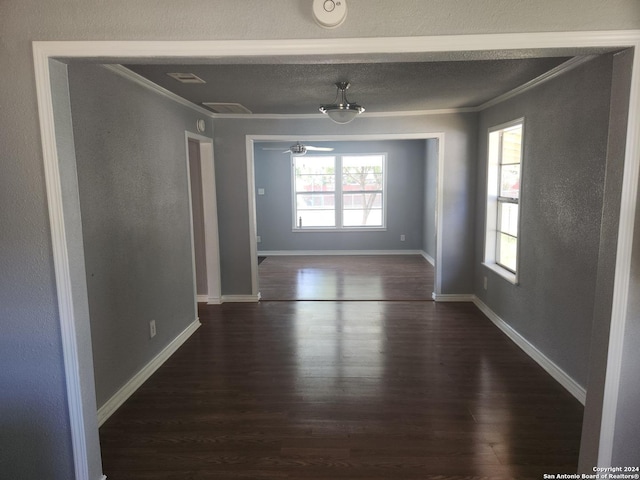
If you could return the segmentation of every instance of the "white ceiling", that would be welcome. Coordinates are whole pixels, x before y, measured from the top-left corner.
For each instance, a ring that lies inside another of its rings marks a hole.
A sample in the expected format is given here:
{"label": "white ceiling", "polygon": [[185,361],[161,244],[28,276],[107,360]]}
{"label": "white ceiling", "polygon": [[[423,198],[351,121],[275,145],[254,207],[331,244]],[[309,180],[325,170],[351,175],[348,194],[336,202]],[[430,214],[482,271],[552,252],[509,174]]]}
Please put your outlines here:
{"label": "white ceiling", "polygon": [[[493,51],[490,58],[481,52],[463,53],[438,57],[419,55],[396,57],[386,55],[362,57],[316,58],[311,61],[302,58],[298,59],[256,58],[233,63],[228,61],[223,64],[125,64],[127,68],[199,106],[204,102],[221,102],[240,103],[256,114],[317,114],[319,105],[333,102],[336,94],[335,81],[349,81],[348,100],[362,105],[371,113],[476,107],[534,79],[563,63],[578,52],[546,51],[544,57],[537,56],[537,52],[511,52],[503,55]],[[205,80],[206,84],[182,84],[166,74],[172,72],[190,72]]]}

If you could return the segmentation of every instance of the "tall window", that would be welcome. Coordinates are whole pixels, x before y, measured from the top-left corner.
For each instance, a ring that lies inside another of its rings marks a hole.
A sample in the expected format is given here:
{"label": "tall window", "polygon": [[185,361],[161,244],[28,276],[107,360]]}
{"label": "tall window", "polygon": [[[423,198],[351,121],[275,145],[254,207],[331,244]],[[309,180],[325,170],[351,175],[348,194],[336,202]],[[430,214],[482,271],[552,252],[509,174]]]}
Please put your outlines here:
{"label": "tall window", "polygon": [[486,241],[485,248],[485,264],[515,283],[517,279],[520,200],[522,154],[523,120],[521,119],[489,130],[489,139],[487,197]]}
{"label": "tall window", "polygon": [[366,155],[309,155],[292,157],[294,185],[294,228],[299,230],[338,229],[380,229],[385,227],[384,203],[385,193],[385,154],[368,154]]}

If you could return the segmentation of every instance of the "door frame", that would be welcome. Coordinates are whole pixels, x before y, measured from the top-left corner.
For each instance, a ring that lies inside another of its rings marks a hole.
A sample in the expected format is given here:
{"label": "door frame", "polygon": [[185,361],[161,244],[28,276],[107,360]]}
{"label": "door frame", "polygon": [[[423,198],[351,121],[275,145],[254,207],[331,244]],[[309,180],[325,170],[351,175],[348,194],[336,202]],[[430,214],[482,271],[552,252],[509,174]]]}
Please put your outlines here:
{"label": "door frame", "polygon": [[[187,165],[188,172],[190,173],[189,152],[189,140],[194,140],[199,144],[200,152],[200,163],[203,203],[204,228],[207,283],[207,304],[221,304],[221,286],[219,240],[215,170],[213,138],[185,131],[185,138]],[[189,174],[189,204],[191,219],[191,233],[194,279],[194,288],[198,299],[195,274],[195,240],[194,235],[191,178]]]}
{"label": "door frame", "polygon": [[625,156],[608,356],[604,386],[604,406],[600,421],[601,428],[598,458],[598,465],[611,464],[622,360],[631,270],[631,259],[640,165],[640,30],[614,31],[596,31],[487,34],[398,37],[262,40],[161,41],[33,41],[34,68],[53,256],[72,446],[76,480],[89,480],[89,465],[100,464],[100,450],[96,445],[97,431],[91,393],[95,394],[90,365],[81,365],[79,359],[86,357],[91,348],[91,340],[77,334],[88,320],[76,312],[73,295],[71,246],[68,242],[66,220],[63,209],[63,192],[72,187],[63,183],[58,156],[49,60],[83,60],[120,63],[126,58],[163,60],[188,59],[192,61],[263,56],[315,56],[322,55],[465,52],[561,49],[566,48],[634,48]]}
{"label": "door frame", "polygon": [[424,133],[365,134],[307,135],[262,135],[254,134],[246,135],[245,140],[246,145],[248,198],[249,212],[249,233],[251,260],[252,294],[259,298],[257,228],[256,187],[255,178],[255,152],[254,143],[262,141],[293,142],[298,141],[311,143],[315,142],[330,141],[340,142],[345,141],[374,141],[397,140],[419,140],[438,139],[438,153],[436,207],[436,247],[434,292],[431,294],[435,297],[441,293],[442,278],[441,274],[442,256],[441,236],[443,217],[442,211],[444,179],[443,175],[444,165],[444,157],[445,133],[439,132]]}

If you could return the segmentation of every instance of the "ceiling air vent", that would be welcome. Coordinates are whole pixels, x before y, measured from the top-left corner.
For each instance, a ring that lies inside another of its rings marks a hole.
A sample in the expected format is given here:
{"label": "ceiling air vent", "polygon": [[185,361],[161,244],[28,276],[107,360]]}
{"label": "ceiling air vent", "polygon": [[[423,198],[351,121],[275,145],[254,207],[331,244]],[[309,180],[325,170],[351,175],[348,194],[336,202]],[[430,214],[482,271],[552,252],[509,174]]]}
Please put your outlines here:
{"label": "ceiling air vent", "polygon": [[242,105],[238,103],[230,103],[208,102],[203,102],[203,105],[210,109],[215,113],[222,114],[251,114],[252,112],[248,109]]}
{"label": "ceiling air vent", "polygon": [[195,84],[203,84],[207,82],[192,73],[167,73],[167,75],[182,83]]}

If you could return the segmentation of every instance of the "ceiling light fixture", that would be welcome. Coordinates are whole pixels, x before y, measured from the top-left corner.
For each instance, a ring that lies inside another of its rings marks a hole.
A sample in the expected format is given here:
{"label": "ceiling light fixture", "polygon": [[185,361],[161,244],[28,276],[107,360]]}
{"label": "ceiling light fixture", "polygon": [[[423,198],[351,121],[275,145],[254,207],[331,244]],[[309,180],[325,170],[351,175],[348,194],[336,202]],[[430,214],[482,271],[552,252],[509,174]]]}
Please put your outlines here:
{"label": "ceiling light fixture", "polygon": [[339,82],[335,84],[338,90],[333,104],[323,105],[319,108],[320,112],[326,114],[335,122],[341,124],[345,124],[350,122],[358,115],[365,111],[365,108],[355,103],[349,103],[346,97],[346,91],[350,86],[350,82]]}

